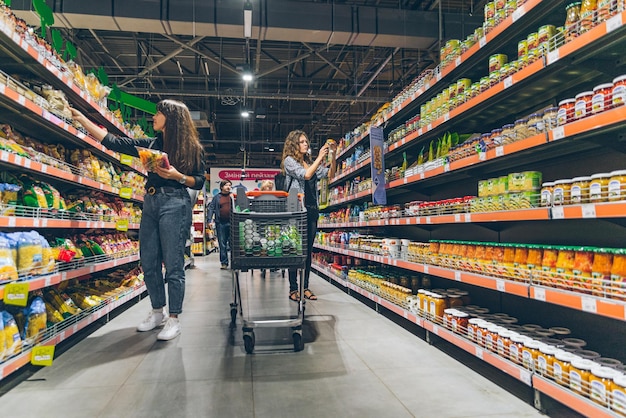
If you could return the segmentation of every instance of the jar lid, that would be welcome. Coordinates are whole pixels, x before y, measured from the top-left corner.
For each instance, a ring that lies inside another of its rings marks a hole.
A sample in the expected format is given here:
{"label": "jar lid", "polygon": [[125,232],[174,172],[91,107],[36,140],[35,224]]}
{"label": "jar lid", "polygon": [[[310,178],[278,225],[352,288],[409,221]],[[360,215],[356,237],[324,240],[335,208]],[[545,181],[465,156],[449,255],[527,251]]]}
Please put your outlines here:
{"label": "jar lid", "polygon": [[576,177],[572,178],[572,182],[578,182],[587,181],[587,179],[591,179],[591,177],[583,176],[579,177]]}
{"label": "jar lid", "polygon": [[626,388],[626,375],[624,374],[618,374],[613,377],[613,379],[614,383],[623,388]]}
{"label": "jar lid", "polygon": [[530,338],[526,341],[524,341],[524,345],[529,348],[534,349],[538,349],[543,345],[540,341]]}
{"label": "jar lid", "polygon": [[600,354],[594,351],[590,350],[584,350],[580,349],[582,350],[577,350],[573,353],[580,357],[586,359],[590,360],[594,360],[601,357]]}
{"label": "jar lid", "polygon": [[566,184],[570,184],[572,181],[572,179],[561,179],[561,180],[554,181],[555,185]]}
{"label": "jar lid", "polygon": [[524,324],[523,323],[522,328],[526,330],[533,331],[540,329],[542,329],[542,326],[535,324]]}
{"label": "jar lid", "polygon": [[504,338],[510,338],[515,335],[520,335],[515,332],[507,329],[504,329],[500,331],[499,330],[498,335]]}
{"label": "jar lid", "polygon": [[551,187],[555,185],[555,182],[544,182],[546,183],[542,183],[542,187]]}
{"label": "jar lid", "polygon": [[552,355],[556,354],[559,349],[558,348],[548,344],[542,343],[542,344],[539,348],[540,352],[544,354]]}
{"label": "jar lid", "polygon": [[505,126],[504,124],[502,128],[505,129],[509,129],[514,127],[514,124],[506,124]]}
{"label": "jar lid", "polygon": [[611,88],[613,87],[613,83],[603,83],[605,84],[601,84],[593,88],[594,92],[597,90],[609,88]]}
{"label": "jar lid", "polygon": [[569,98],[571,99],[565,99],[561,101],[558,103],[559,107],[566,104],[570,104],[575,102],[575,99]]}
{"label": "jar lid", "polygon": [[534,118],[538,118],[542,116],[542,114],[540,113],[534,113],[530,115],[529,118],[530,119]]}
{"label": "jar lid", "polygon": [[595,366],[598,364],[590,360],[578,357],[578,358],[572,360],[571,362],[572,366],[578,369],[583,370],[590,370]]}
{"label": "jar lid", "polygon": [[606,178],[611,176],[611,174],[609,173],[597,173],[592,175],[591,174],[591,179]]}
{"label": "jar lid", "polygon": [[518,124],[526,124],[528,121],[528,119],[522,118],[524,119],[519,119],[515,121],[516,126]]}
{"label": "jar lid", "polygon": [[447,314],[452,315],[456,313],[456,309],[454,308],[446,308],[445,310],[444,308],[444,313]]}
{"label": "jar lid", "polygon": [[578,99],[587,96],[591,96],[593,95],[593,91],[585,91],[580,93],[575,96],[575,99]]}
{"label": "jar lid", "polygon": [[456,312],[454,314],[455,317],[461,318],[465,318],[469,317],[469,314],[458,310],[456,310]]}
{"label": "jar lid", "polygon": [[594,375],[600,378],[607,379],[611,379],[618,374],[622,374],[616,370],[612,368],[604,366],[599,365],[595,365],[597,366],[592,367],[591,372]]}
{"label": "jar lid", "polygon": [[556,338],[546,337],[547,338],[542,338],[540,341],[544,343],[552,346],[559,349],[563,347],[564,347],[565,344],[560,340]]}
{"label": "jar lid", "polygon": [[621,176],[626,175],[626,170],[616,170],[609,173],[611,174],[609,175],[614,176]]}
{"label": "jar lid", "polygon": [[616,359],[602,357],[593,361],[603,366],[610,367],[614,368],[623,365],[621,361]]}
{"label": "jar lid", "polygon": [[470,318],[468,322],[473,325],[478,325],[486,321],[482,320],[484,319],[478,318]]}
{"label": "jar lid", "polygon": [[567,351],[561,350],[556,353],[555,352],[555,357],[557,360],[570,362],[576,359],[580,359],[579,357],[572,353]]}
{"label": "jar lid", "polygon": [[558,111],[558,107],[552,107],[544,109],[544,116],[546,113]]}
{"label": "jar lid", "polygon": [[625,81],[626,81],[626,75],[622,75],[613,79],[612,81],[614,84],[618,82]]}
{"label": "jar lid", "polygon": [[584,340],[576,338],[564,338],[563,341],[566,345],[573,346],[583,347],[587,344]]}
{"label": "jar lid", "polygon": [[581,2],[574,2],[566,6],[566,8],[574,7],[582,5],[581,4]]}
{"label": "jar lid", "polygon": [[512,342],[525,344],[524,343],[527,341],[532,339],[531,338],[527,336],[519,334],[515,334],[510,337]]}
{"label": "jar lid", "polygon": [[549,330],[553,332],[557,335],[569,335],[571,334],[571,330],[565,327],[550,327]]}

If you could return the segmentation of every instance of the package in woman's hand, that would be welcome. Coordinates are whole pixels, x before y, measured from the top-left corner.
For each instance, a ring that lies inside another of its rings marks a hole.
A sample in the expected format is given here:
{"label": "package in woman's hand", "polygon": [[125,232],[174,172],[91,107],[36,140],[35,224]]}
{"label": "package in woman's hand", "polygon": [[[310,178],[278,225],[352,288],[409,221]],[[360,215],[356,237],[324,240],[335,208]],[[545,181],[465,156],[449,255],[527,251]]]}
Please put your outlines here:
{"label": "package in woman's hand", "polygon": [[148,171],[155,171],[157,166],[160,166],[164,168],[169,168],[170,166],[167,154],[161,151],[142,147],[137,146],[135,147],[138,151],[139,157],[144,167]]}

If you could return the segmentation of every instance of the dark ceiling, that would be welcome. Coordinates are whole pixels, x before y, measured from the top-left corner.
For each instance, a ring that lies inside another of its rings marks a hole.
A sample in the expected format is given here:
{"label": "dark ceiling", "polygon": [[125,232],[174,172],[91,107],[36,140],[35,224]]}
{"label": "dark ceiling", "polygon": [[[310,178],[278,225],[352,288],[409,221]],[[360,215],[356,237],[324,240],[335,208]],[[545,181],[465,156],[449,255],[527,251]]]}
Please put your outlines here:
{"label": "dark ceiling", "polygon": [[[380,106],[389,101],[425,69],[438,64],[440,44],[451,38],[463,39],[482,23],[482,2],[470,0],[354,0],[350,1],[280,0],[252,0],[252,36],[244,39],[243,24],[244,0],[108,0],[96,3],[79,0],[47,0],[55,15],[55,23],[79,50],[78,63],[85,69],[103,67],[111,80],[127,92],[154,101],[166,98],[182,99],[191,109],[207,116],[199,128],[210,165],[242,165],[245,151],[247,166],[276,167],[279,163],[283,140],[291,129],[304,129],[315,146],[329,138],[338,138],[370,118]],[[38,25],[29,0],[13,0],[12,10],[30,24]],[[240,75],[249,68],[256,78],[245,84]],[[254,111],[247,120],[240,117],[243,108]]]}

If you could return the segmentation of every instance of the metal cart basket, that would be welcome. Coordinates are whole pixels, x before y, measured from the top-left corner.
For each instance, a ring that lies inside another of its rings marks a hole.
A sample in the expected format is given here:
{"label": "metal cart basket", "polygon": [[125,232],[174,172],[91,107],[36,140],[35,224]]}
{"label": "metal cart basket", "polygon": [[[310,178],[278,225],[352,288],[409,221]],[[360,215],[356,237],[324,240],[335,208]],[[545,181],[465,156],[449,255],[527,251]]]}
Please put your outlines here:
{"label": "metal cart basket", "polygon": [[[301,298],[298,304],[296,315],[254,319],[249,312],[245,317],[242,299],[242,289],[240,278],[244,272],[248,272],[247,277],[253,279],[253,269],[285,268],[298,269],[299,279],[299,294],[303,295],[303,281],[305,264],[307,256],[307,214],[301,198],[296,194],[279,191],[271,192],[256,192],[240,193],[233,197],[231,213],[231,260],[233,292],[233,301],[231,305],[231,320],[234,325],[239,312],[243,323],[243,337],[245,350],[249,354],[253,352],[255,344],[254,327],[291,327],[294,347],[294,351],[301,351],[304,347],[302,336],[302,325],[304,317],[304,303]],[[253,297],[248,290],[246,298]],[[252,285],[245,288],[252,289]]]}

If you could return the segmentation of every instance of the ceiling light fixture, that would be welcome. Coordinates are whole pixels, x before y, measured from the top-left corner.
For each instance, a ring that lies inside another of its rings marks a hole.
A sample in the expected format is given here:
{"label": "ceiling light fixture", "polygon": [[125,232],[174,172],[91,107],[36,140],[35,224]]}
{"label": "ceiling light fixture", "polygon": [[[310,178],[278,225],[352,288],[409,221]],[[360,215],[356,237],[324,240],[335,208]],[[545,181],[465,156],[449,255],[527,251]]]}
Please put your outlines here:
{"label": "ceiling light fixture", "polygon": [[244,37],[247,38],[251,38],[252,34],[252,5],[250,1],[251,0],[246,0],[244,4],[243,14],[244,20]]}
{"label": "ceiling light fixture", "polygon": [[251,82],[253,80],[253,76],[252,73],[248,72],[244,72],[242,75],[242,77],[243,81],[247,82]]}
{"label": "ceiling light fixture", "polygon": [[244,118],[248,118],[250,115],[250,111],[244,109],[243,111],[242,109],[241,116]]}

